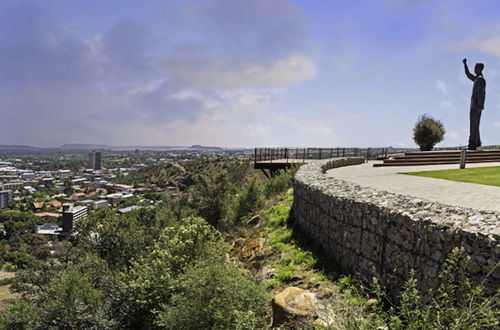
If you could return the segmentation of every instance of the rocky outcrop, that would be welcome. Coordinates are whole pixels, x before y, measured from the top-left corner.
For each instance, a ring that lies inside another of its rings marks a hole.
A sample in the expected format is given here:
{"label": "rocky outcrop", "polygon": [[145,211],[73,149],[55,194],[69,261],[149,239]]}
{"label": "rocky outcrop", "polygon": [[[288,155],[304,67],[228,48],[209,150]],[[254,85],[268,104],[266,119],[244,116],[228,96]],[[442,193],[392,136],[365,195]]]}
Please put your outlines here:
{"label": "rocky outcrop", "polygon": [[[266,245],[266,239],[262,238],[254,238],[248,239],[242,238],[238,238],[232,243],[231,253],[233,257],[236,257],[236,259],[246,264],[248,267],[257,269],[261,267],[260,265],[263,259],[264,259],[272,253],[272,246]],[[265,274],[262,276],[268,276],[267,278],[273,277],[273,274]]]}
{"label": "rocky outcrop", "polygon": [[272,302],[273,320],[272,326],[275,327],[279,326],[284,323],[293,319],[300,318],[312,317],[316,316],[316,307],[318,303],[318,300],[314,294],[310,292],[297,287],[288,287],[274,297]]}
{"label": "rocky outcrop", "polygon": [[477,282],[491,272],[486,284],[487,290],[494,292],[500,286],[500,267],[495,267],[500,261],[500,214],[493,212],[483,212],[435,203],[403,195],[379,191],[336,179],[323,173],[330,169],[344,165],[359,164],[360,160],[355,157],[338,160],[323,160],[304,165],[296,174],[294,185],[294,195],[293,216],[302,230],[344,268],[359,275],[369,281],[374,277],[380,278],[394,296],[401,288],[411,269],[415,269],[420,289],[425,292],[438,285],[438,275],[444,260],[454,247],[463,247],[472,260],[467,268]]}

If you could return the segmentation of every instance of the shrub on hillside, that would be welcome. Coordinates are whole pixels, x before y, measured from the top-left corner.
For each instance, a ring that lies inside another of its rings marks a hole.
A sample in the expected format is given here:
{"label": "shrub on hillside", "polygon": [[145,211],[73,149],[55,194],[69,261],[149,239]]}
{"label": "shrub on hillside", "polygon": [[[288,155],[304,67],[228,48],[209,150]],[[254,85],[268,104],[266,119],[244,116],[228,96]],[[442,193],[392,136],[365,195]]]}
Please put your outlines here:
{"label": "shrub on hillside", "polygon": [[235,214],[236,212],[235,221],[237,222],[242,220],[250,216],[259,209],[263,206],[264,201],[264,197],[262,185],[255,179],[246,184],[237,196],[237,200]]}
{"label": "shrub on hillside", "polygon": [[269,198],[274,195],[281,193],[292,187],[293,183],[293,179],[300,166],[296,165],[278,175],[272,177],[266,182],[264,190],[265,196]]}
{"label": "shrub on hillside", "polygon": [[227,172],[223,171],[216,175],[212,176],[206,176],[202,175],[198,176],[196,185],[193,187],[192,194],[192,207],[198,211],[198,215],[215,227],[219,226],[224,219],[228,210],[230,199],[231,182],[230,181]]}
{"label": "shrub on hillside", "polygon": [[268,324],[267,309],[267,295],[264,288],[260,286],[249,276],[240,271],[233,263],[226,261],[223,256],[206,259],[200,259],[182,275],[176,282],[176,292],[168,304],[163,304],[157,312],[156,326],[167,329],[263,329]]}
{"label": "shrub on hillside", "polygon": [[[500,290],[490,295],[486,294],[483,283],[473,284],[471,276],[466,269],[472,258],[463,256],[463,248],[454,248],[443,265],[439,275],[440,285],[433,293],[432,299],[428,302],[424,302],[418,289],[418,284],[414,271],[410,272],[410,277],[406,282],[396,304],[384,309],[384,304],[377,304],[378,315],[385,320],[390,329],[494,329],[498,329],[500,325],[500,311],[498,307],[500,302]],[[379,282],[375,280],[374,285],[379,302],[390,301],[385,295],[384,291]],[[498,264],[490,271],[493,272],[500,264]]]}
{"label": "shrub on hillside", "polygon": [[421,151],[430,151],[435,145],[443,140],[445,134],[445,130],[442,122],[431,117],[430,115],[424,114],[419,117],[413,129],[413,139],[416,144],[419,145]]}

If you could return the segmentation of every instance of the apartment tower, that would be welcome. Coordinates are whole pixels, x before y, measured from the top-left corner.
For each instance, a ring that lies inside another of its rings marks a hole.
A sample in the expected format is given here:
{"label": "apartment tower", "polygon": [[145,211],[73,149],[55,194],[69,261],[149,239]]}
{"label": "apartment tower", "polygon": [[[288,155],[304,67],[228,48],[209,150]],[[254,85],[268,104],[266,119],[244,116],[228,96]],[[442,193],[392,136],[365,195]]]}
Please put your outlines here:
{"label": "apartment tower", "polygon": [[97,151],[91,151],[89,154],[88,164],[88,168],[95,170],[100,170],[101,168],[101,152]]}

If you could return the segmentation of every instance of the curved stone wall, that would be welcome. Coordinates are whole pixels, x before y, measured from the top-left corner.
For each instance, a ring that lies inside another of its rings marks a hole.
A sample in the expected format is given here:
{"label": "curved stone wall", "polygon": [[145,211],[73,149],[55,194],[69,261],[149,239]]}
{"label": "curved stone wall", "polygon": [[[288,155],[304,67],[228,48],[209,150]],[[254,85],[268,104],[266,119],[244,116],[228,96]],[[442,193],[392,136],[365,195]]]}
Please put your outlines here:
{"label": "curved stone wall", "polygon": [[483,279],[487,273],[491,273],[486,283],[487,290],[492,292],[500,286],[500,267],[496,266],[500,259],[500,214],[493,212],[486,212],[454,207],[422,200],[403,195],[380,191],[335,179],[324,174],[329,169],[341,166],[360,164],[364,160],[359,158],[345,158],[319,161],[302,166],[295,176],[293,215],[295,220],[308,237],[316,243],[343,268],[357,274],[368,281],[375,277],[381,279],[392,295],[397,294],[412,268],[415,270],[420,288],[424,292],[438,285],[438,273],[446,256],[455,247],[463,247],[472,260],[467,269],[476,281]]}

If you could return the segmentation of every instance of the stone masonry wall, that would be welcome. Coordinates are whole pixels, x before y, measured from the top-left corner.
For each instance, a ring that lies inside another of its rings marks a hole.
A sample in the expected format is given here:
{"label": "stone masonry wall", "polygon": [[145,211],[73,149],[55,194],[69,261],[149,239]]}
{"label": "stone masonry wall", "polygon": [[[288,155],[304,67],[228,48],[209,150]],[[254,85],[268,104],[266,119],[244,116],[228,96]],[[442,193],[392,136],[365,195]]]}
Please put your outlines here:
{"label": "stone masonry wall", "polygon": [[486,285],[487,291],[492,292],[500,287],[500,267],[495,267],[500,261],[500,214],[493,212],[483,212],[439,204],[403,195],[379,191],[329,177],[323,173],[332,168],[363,163],[363,158],[345,158],[340,159],[319,161],[302,166],[295,176],[293,215],[295,220],[308,237],[322,247],[341,267],[359,275],[368,281],[375,277],[381,279],[393,296],[399,292],[411,269],[415,270],[420,287],[423,292],[438,285],[438,274],[445,258],[454,247],[463,247],[466,253],[473,258],[467,269],[478,282],[491,272]]}

